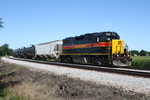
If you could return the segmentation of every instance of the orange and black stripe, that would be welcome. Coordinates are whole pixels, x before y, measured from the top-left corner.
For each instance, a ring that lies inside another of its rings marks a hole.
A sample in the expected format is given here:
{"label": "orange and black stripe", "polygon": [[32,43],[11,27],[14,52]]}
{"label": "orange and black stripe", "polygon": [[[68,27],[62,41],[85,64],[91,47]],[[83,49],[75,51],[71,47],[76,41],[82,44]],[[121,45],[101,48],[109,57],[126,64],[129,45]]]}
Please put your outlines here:
{"label": "orange and black stripe", "polygon": [[67,46],[63,46],[63,49],[74,49],[81,48],[85,48],[98,47],[105,47],[112,46],[112,43],[110,42],[98,42],[100,43],[95,43],[87,44],[73,45]]}
{"label": "orange and black stripe", "polygon": [[60,54],[63,55],[109,55],[109,53],[66,53],[64,54]]}

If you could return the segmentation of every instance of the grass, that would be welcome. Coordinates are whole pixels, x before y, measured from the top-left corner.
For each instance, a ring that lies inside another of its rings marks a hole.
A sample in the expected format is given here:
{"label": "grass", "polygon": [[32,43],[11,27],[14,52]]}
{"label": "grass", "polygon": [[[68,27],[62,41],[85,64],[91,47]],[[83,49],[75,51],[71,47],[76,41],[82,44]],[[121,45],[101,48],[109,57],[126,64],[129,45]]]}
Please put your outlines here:
{"label": "grass", "polygon": [[4,97],[8,94],[7,93],[6,89],[1,88],[0,91],[0,97]]}
{"label": "grass", "polygon": [[14,96],[10,97],[10,100],[20,100],[22,99],[18,96]]}
{"label": "grass", "polygon": [[31,100],[24,97],[25,96],[13,95],[15,96],[11,96],[10,95],[9,100]]}
{"label": "grass", "polygon": [[[7,88],[3,86],[1,86],[0,91],[0,100],[27,100],[28,99],[24,99],[22,96],[14,95],[16,96],[11,96],[9,91],[8,88]],[[7,98],[8,99],[6,99],[6,98]]]}
{"label": "grass", "polygon": [[150,56],[134,56],[136,57],[132,57],[132,67],[143,68],[150,68]]}
{"label": "grass", "polygon": [[51,59],[46,59],[46,61],[55,61],[57,60]]}

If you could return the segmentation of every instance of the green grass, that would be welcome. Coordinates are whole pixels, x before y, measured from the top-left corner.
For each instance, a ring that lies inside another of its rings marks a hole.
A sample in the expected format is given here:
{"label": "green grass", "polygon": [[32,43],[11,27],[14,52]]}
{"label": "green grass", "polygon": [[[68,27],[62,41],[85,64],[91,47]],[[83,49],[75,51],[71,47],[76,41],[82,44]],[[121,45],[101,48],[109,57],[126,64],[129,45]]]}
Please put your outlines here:
{"label": "green grass", "polygon": [[134,56],[136,57],[132,57],[132,67],[143,68],[150,68],[150,56]]}
{"label": "green grass", "polygon": [[51,59],[46,59],[46,61],[55,61],[57,60]]}
{"label": "green grass", "polygon": [[[16,96],[18,95],[14,96],[11,96],[8,90],[6,90],[8,89],[3,87],[5,86],[0,86],[0,100],[28,100],[21,97],[22,96]],[[7,98],[10,98],[8,99],[6,99],[6,98],[7,95]]]}
{"label": "green grass", "polygon": [[23,99],[19,96],[11,96],[9,100],[21,100]]}
{"label": "green grass", "polygon": [[4,97],[8,94],[7,93],[6,89],[0,89],[0,97]]}

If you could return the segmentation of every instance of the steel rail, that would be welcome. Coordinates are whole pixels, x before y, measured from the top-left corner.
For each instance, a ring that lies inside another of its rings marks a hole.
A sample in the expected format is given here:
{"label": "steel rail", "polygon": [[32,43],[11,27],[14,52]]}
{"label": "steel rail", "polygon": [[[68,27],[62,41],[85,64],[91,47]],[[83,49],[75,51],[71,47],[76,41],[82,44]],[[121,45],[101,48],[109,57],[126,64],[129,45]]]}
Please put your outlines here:
{"label": "steel rail", "polygon": [[14,58],[7,57],[10,59],[25,61],[30,62],[45,64],[54,65],[68,67],[82,69],[90,70],[99,71],[114,73],[126,75],[130,75],[139,77],[150,78],[150,72],[148,69],[147,71],[139,70],[133,69],[135,70],[131,69],[123,68],[112,67],[114,68],[110,67],[104,67],[100,66],[86,65],[78,64],[64,63],[56,62],[52,61],[54,62],[46,61],[34,60],[30,59],[16,58],[12,57]]}

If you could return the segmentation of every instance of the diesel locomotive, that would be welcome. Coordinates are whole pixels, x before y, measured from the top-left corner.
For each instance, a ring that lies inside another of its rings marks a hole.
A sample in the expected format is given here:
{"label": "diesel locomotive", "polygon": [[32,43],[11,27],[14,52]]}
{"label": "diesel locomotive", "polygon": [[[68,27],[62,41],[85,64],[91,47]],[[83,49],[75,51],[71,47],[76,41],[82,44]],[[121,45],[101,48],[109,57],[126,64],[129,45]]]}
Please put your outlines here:
{"label": "diesel locomotive", "polygon": [[125,48],[124,43],[124,41],[119,39],[121,38],[119,36],[116,32],[102,32],[98,33],[91,33],[79,36],[66,38],[67,39],[63,39],[63,45],[62,50],[63,52],[60,57],[61,57],[61,61],[66,62],[83,63],[89,63],[101,65],[106,65],[123,66],[130,66],[131,64],[131,59],[129,54],[128,53],[127,48]]}
{"label": "diesel locomotive", "polygon": [[69,37],[62,40],[58,40],[50,42],[40,44],[27,48],[18,49],[14,51],[14,55],[15,57],[19,57],[39,59],[41,58],[42,59],[54,59],[57,61],[61,62],[74,63],[89,64],[102,65],[121,66],[130,66],[131,64],[132,59],[130,57],[127,46],[125,48],[125,45],[124,40],[120,40],[120,36],[115,32],[98,32],[94,33],[90,33],[83,35],[73,37]]}

